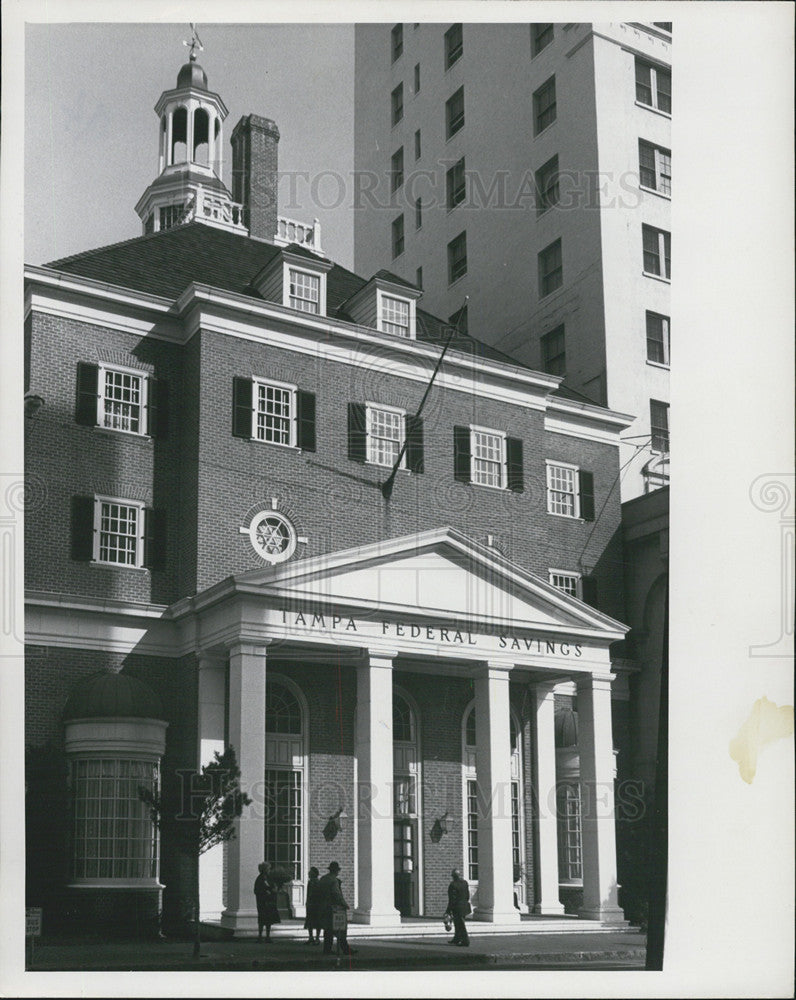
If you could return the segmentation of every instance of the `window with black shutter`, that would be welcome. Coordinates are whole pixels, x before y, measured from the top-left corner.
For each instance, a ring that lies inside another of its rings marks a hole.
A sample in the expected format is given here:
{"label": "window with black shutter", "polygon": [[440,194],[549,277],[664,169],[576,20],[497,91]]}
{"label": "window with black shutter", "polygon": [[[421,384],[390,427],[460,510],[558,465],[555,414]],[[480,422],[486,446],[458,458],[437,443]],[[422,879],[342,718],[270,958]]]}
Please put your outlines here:
{"label": "window with black shutter", "polygon": [[316,398],[314,393],[299,390],[296,395],[297,405],[297,446],[306,452],[316,452]]}
{"label": "window with black shutter", "polygon": [[471,482],[471,460],[470,427],[454,426],[454,478],[461,482]]}
{"label": "window with black shutter", "polygon": [[148,410],[147,431],[150,436],[161,439],[166,437],[168,428],[169,414],[169,407],[168,384],[164,379],[150,379],[148,385]]}
{"label": "window with black shutter", "polygon": [[93,426],[97,424],[98,401],[98,381],[99,367],[95,364],[79,362],[77,366],[76,401],[75,419],[78,424],[86,426]]}
{"label": "window with black shutter", "polygon": [[154,509],[149,508],[144,511],[144,540],[143,565],[153,570],[158,571],[165,569],[166,563],[166,511],[160,508]]}
{"label": "window with black shutter", "polygon": [[586,521],[594,521],[595,515],[594,478],[593,473],[582,470],[579,470],[580,517]]}
{"label": "window with black shutter", "polygon": [[71,510],[71,556],[73,560],[89,562],[93,559],[94,541],[94,522],[95,500],[93,496],[73,496]]}
{"label": "window with black shutter", "polygon": [[233,415],[232,432],[233,436],[244,438],[252,438],[252,406],[253,384],[251,379],[239,377],[233,377]]}
{"label": "window with black shutter", "polygon": [[423,421],[421,417],[407,415],[406,420],[406,464],[408,469],[413,472],[420,473],[424,472],[424,452]]}
{"label": "window with black shutter", "polygon": [[597,585],[597,581],[595,577],[590,575],[584,575],[581,580],[582,590],[582,600],[587,604],[596,608],[598,599]]}
{"label": "window with black shutter", "polygon": [[348,406],[348,456],[350,460],[365,463],[367,455],[367,413],[365,404],[350,402]]}
{"label": "window with black shutter", "polygon": [[521,439],[508,437],[506,440],[506,454],[507,488],[514,492],[524,492],[523,460],[523,443]]}

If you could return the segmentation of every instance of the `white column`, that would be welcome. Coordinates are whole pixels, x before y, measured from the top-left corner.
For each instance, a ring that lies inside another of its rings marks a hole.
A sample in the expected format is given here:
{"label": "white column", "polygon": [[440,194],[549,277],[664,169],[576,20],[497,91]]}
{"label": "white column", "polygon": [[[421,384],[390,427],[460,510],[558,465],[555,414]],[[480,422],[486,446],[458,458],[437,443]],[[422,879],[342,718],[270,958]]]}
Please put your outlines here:
{"label": "white column", "polygon": [[[226,661],[218,656],[201,653],[198,666],[198,768],[213,761],[215,752],[222,753],[225,747],[225,691]],[[223,845],[218,845],[200,856],[199,869],[200,915],[202,919],[219,920],[223,909]]]}
{"label": "white column", "polygon": [[400,925],[401,917],[394,904],[393,833],[393,747],[392,678],[394,651],[387,654],[368,655],[365,661],[357,665],[357,695],[355,745],[357,764],[357,781],[358,851],[357,906],[352,918],[355,922],[378,926]]}
{"label": "white column", "polygon": [[256,928],[256,902],[251,888],[258,873],[257,865],[263,860],[265,835],[263,792],[265,765],[265,703],[266,681],[266,644],[239,643],[231,647],[229,657],[229,715],[228,738],[236,753],[241,774],[240,787],[254,800],[235,823],[236,835],[227,845],[228,861],[227,904],[222,917],[222,925],[238,930],[252,930]]}
{"label": "white column", "polygon": [[477,920],[501,923],[519,921],[520,914],[513,904],[512,821],[511,810],[511,760],[509,697],[509,672],[506,665],[489,663],[475,677],[476,749],[476,763],[478,794],[478,904],[474,915]]}
{"label": "white column", "polygon": [[166,161],[166,165],[168,166],[172,165],[173,161],[172,143],[173,141],[173,117],[174,111],[172,108],[168,113],[167,119],[168,123],[167,128],[167,138]]}
{"label": "white column", "polygon": [[539,897],[534,906],[534,913],[546,915],[562,914],[565,908],[559,899],[558,834],[556,787],[556,766],[554,720],[554,692],[552,687],[539,684],[536,688],[536,774],[538,805],[537,829],[538,833],[538,856],[536,860],[538,877]]}
{"label": "white column", "polygon": [[186,134],[186,162],[190,164],[194,162],[193,155],[194,127],[194,114],[197,107],[195,101],[189,101],[188,104]]}
{"label": "white column", "polygon": [[580,765],[583,876],[583,904],[579,916],[606,921],[624,921],[624,915],[617,903],[617,880],[614,790],[614,764],[611,713],[611,684],[614,674],[601,676],[589,675],[577,679],[578,742]]}

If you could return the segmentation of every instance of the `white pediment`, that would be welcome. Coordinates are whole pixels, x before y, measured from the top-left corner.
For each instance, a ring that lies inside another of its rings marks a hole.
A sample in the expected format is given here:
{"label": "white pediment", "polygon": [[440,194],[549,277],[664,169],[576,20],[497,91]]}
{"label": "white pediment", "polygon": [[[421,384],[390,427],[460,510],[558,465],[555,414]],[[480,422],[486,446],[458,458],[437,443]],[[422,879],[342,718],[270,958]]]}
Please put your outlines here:
{"label": "white pediment", "polygon": [[377,609],[380,614],[411,612],[413,616],[493,623],[519,628],[569,627],[614,633],[627,631],[620,623],[557,590],[546,581],[521,568],[490,548],[476,543],[450,528],[446,528],[246,573],[235,578],[236,587],[305,602]]}

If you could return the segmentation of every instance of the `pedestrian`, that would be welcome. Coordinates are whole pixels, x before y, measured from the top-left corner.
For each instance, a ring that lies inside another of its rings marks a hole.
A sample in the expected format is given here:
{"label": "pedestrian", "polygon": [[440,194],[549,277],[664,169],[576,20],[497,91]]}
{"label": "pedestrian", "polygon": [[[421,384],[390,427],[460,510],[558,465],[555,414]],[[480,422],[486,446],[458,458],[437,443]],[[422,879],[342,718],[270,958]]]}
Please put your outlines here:
{"label": "pedestrian", "polygon": [[467,881],[463,879],[459,870],[454,868],[451,873],[452,880],[448,888],[448,906],[446,912],[452,917],[454,929],[454,938],[448,943],[460,946],[469,946],[470,942],[464,918],[471,913],[469,886]]}
{"label": "pedestrian", "polygon": [[331,954],[335,935],[337,938],[339,951],[345,955],[355,954],[356,950],[349,946],[347,940],[347,915],[348,905],[343,896],[339,877],[340,865],[334,860],[328,867],[328,873],[319,879],[320,899],[320,911],[324,933],[323,954]]}
{"label": "pedestrian", "polygon": [[271,926],[276,923],[281,922],[277,907],[277,885],[271,873],[270,863],[263,862],[258,865],[259,873],[255,881],[253,889],[256,898],[258,918],[258,942],[262,940],[263,926],[266,932],[265,943],[271,943]]}
{"label": "pedestrian", "polygon": [[320,932],[323,926],[321,911],[321,898],[323,891],[320,885],[318,868],[313,866],[309,869],[305,900],[306,908],[306,914],[304,928],[308,930],[308,943],[320,943]]}

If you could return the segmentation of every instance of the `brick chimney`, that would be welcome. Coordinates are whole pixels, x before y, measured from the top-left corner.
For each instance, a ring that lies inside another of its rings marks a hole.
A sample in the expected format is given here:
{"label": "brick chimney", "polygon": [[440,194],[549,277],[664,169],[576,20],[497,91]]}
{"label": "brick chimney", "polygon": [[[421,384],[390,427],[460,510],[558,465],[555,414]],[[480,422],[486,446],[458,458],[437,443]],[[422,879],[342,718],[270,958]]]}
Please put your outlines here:
{"label": "brick chimney", "polygon": [[277,232],[278,200],[278,145],[280,134],[276,123],[271,120],[252,114],[240,118],[231,135],[232,155],[232,199],[244,206],[244,219],[249,228],[250,236],[272,241]]}

